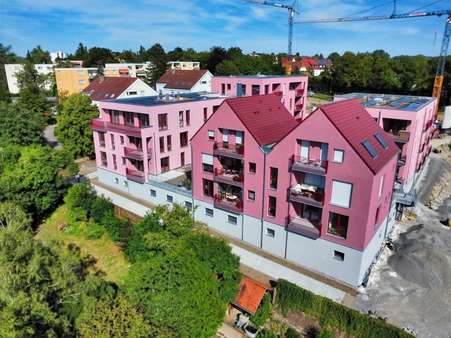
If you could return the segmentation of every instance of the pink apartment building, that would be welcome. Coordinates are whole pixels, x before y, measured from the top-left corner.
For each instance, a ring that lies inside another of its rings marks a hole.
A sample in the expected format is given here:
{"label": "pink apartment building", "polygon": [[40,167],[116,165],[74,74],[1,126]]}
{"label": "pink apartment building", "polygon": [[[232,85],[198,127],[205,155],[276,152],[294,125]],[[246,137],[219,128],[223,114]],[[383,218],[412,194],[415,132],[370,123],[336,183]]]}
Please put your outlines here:
{"label": "pink apartment building", "polygon": [[194,217],[214,229],[311,270],[355,287],[364,281],[390,227],[389,216],[398,152],[398,148],[389,135],[382,130],[357,100],[348,100],[322,106],[301,122],[293,117],[276,94],[227,99],[191,139],[192,152]]}
{"label": "pink apartment building", "polygon": [[102,173],[102,178],[109,183],[119,184],[119,180],[123,181],[123,186],[128,186],[128,181],[142,184],[151,178],[176,168],[182,167],[191,163],[190,139],[194,134],[213,113],[217,109],[224,99],[217,96],[190,94],[182,96],[150,97],[141,97],[99,102],[100,117],[92,121],[92,125],[98,172]]}
{"label": "pink apartment building", "polygon": [[260,75],[252,76],[214,76],[211,82],[212,92],[234,97],[257,95],[265,95],[273,93],[280,96],[283,104],[290,113],[297,118],[305,118],[307,99],[308,76],[299,75],[295,76],[282,76]]}
{"label": "pink apartment building", "polygon": [[436,99],[432,97],[404,96],[397,95],[353,93],[335,96],[335,101],[338,101],[352,98],[357,99],[363,104],[368,112],[385,132],[389,134],[400,150],[396,174],[397,188],[409,192],[414,186],[415,181],[418,174],[421,170],[432,148],[430,140],[432,139],[434,128],[434,111],[436,103]]}

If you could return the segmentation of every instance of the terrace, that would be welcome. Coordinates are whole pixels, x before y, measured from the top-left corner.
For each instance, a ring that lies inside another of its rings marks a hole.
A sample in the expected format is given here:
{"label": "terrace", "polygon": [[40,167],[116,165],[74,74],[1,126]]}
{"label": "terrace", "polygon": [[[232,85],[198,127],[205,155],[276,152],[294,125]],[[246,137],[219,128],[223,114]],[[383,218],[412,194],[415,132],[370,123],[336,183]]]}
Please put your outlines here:
{"label": "terrace", "polygon": [[293,155],[291,161],[291,171],[296,172],[301,172],[310,173],[318,175],[326,175],[327,169],[327,161],[325,161],[310,159],[296,155]]}
{"label": "terrace", "polygon": [[288,197],[290,202],[300,203],[309,205],[320,208],[323,206],[324,200],[324,194],[323,189],[313,185],[303,184],[296,184],[296,185],[288,189]]}
{"label": "terrace", "polygon": [[228,142],[216,142],[218,141],[214,142],[213,150],[213,154],[216,156],[224,156],[233,158],[238,159],[243,159],[244,153],[244,146],[241,144],[231,144]]}
{"label": "terrace", "polygon": [[321,225],[313,223],[307,219],[298,217],[288,216],[286,219],[286,227],[287,231],[309,238],[316,240],[316,239],[320,237],[321,233]]}

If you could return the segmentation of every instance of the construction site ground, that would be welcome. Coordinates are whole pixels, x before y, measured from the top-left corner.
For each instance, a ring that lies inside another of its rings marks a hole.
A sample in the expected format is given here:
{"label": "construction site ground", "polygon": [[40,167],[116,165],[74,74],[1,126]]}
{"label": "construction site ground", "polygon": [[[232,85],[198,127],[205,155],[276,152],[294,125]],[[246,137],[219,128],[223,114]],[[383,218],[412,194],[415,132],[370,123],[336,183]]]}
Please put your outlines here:
{"label": "construction site ground", "polygon": [[386,248],[371,274],[367,287],[361,289],[356,301],[356,307],[363,312],[370,311],[396,325],[408,329],[417,337],[450,338],[451,332],[451,229],[446,223],[446,219],[450,217],[451,209],[451,151],[448,145],[451,141],[449,137],[433,140],[433,147],[441,151],[440,153],[431,153],[429,161],[417,183],[417,203],[397,226],[392,234],[393,244],[392,249]]}

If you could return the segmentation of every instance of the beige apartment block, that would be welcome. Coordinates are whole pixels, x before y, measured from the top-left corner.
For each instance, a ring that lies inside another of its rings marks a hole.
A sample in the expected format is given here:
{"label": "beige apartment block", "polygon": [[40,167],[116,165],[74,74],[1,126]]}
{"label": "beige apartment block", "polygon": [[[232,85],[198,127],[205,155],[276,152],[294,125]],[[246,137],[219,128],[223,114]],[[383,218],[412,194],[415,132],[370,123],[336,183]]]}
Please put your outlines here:
{"label": "beige apartment block", "polygon": [[92,79],[94,79],[97,74],[97,68],[55,68],[55,77],[58,95],[70,95],[76,93],[80,93],[83,89],[87,87]]}

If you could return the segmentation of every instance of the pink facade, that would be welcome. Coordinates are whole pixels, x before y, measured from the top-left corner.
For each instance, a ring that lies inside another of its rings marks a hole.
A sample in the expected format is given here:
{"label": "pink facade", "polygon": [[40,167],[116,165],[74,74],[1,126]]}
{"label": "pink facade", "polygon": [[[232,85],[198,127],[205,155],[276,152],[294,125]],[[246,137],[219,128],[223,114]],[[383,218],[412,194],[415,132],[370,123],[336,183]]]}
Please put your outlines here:
{"label": "pink facade", "polygon": [[205,121],[222,102],[224,98],[199,96],[201,97],[182,98],[166,100],[153,97],[149,97],[99,102],[100,117],[92,121],[97,166],[122,175],[136,182],[143,183],[148,180],[149,175],[158,175],[162,173],[191,163],[191,153],[189,140]]}
{"label": "pink facade", "polygon": [[306,112],[307,100],[308,76],[263,76],[216,76],[212,78],[212,92],[228,96],[239,96],[262,95],[277,93],[282,97],[282,102],[290,113],[297,118],[303,118]]}
{"label": "pink facade", "polygon": [[[379,155],[377,171],[373,172],[376,165],[368,165],[369,159],[362,159],[362,151],[356,152],[355,147],[319,108],[302,122],[298,123],[274,144],[262,145],[254,138],[255,133],[231,107],[227,99],[192,139],[193,161],[193,198],[214,205],[219,208],[266,221],[284,228],[291,232],[314,239],[319,238],[359,250],[364,250],[389,212],[397,158],[396,146],[388,139],[387,156]],[[358,137],[371,139],[375,145],[374,132],[386,136],[368,116],[371,131]],[[221,149],[223,140],[227,139],[227,149]],[[383,154],[384,148],[376,146],[377,151]],[[344,207],[341,201],[346,199],[350,202]],[[349,196],[344,196],[350,186]],[[208,164],[211,157],[213,165]]]}
{"label": "pink facade", "polygon": [[403,186],[406,191],[410,190],[412,186],[417,172],[421,170],[432,148],[430,141],[434,132],[434,120],[435,98],[429,97],[401,96],[395,95],[350,93],[352,94],[340,95],[336,96],[334,100],[338,101],[351,98],[357,98],[364,104],[367,111],[376,121],[383,130],[390,134],[400,149],[399,159],[397,169],[396,181]]}

